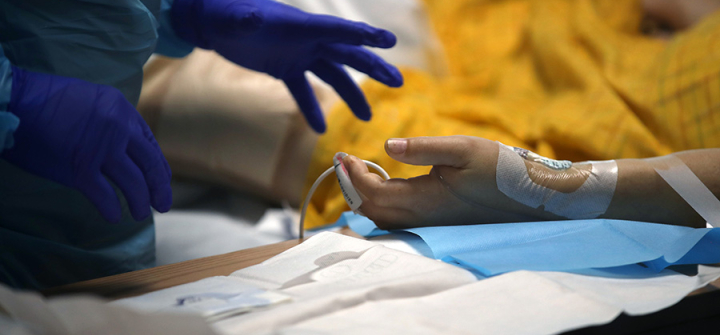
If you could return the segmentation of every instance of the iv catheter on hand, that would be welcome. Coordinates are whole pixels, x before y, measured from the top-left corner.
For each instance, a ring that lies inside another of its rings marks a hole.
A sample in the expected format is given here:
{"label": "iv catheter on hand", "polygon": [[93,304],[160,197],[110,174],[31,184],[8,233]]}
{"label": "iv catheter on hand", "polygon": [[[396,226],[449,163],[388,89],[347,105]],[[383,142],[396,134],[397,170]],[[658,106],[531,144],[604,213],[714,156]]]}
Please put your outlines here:
{"label": "iv catheter on hand", "polygon": [[[344,198],[347,203],[353,212],[360,214],[359,208],[362,204],[362,199],[352,184],[347,170],[343,162],[343,158],[349,154],[338,152],[333,157],[333,166],[324,171],[316,180],[311,187],[306,197],[301,211],[301,215],[299,223],[299,238],[304,239],[304,221],[311,197],[318,186],[326,177],[335,172]],[[377,164],[366,160],[362,160],[365,164],[379,172],[384,179],[391,179],[386,171]]]}

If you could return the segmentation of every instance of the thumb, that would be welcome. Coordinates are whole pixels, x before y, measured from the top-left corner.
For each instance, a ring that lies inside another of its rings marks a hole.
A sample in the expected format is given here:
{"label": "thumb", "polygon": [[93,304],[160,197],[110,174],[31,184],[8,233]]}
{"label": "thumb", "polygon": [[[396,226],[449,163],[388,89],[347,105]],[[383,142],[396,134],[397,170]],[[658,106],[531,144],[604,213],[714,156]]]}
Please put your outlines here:
{"label": "thumb", "polygon": [[403,139],[399,138],[388,139],[385,144],[385,149],[389,156],[396,160],[407,164],[416,165],[436,165],[449,166],[457,168],[463,168],[467,166],[483,147],[483,141],[492,142],[485,139],[467,136],[446,136],[442,137],[419,137]]}

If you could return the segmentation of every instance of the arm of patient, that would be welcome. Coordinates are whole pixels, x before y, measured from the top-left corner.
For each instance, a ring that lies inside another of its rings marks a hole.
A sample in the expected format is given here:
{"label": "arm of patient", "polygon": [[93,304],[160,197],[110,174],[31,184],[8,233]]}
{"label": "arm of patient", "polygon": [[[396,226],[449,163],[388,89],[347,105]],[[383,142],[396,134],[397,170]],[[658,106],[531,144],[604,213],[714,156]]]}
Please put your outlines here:
{"label": "arm of patient", "polygon": [[468,136],[445,137],[424,137],[388,140],[385,145],[387,153],[394,159],[407,164],[433,166],[429,174],[412,178],[385,180],[369,171],[358,158],[350,156],[345,158],[353,184],[363,198],[361,210],[381,228],[388,229],[421,226],[573,219],[604,218],[637,220],[704,228],[705,220],[656,171],[664,169],[672,173],[685,166],[707,187],[716,199],[720,193],[720,149],[708,149],[679,152],[666,156],[648,159],[623,159],[611,161],[573,163],[548,159],[523,149],[510,147],[494,141]]}

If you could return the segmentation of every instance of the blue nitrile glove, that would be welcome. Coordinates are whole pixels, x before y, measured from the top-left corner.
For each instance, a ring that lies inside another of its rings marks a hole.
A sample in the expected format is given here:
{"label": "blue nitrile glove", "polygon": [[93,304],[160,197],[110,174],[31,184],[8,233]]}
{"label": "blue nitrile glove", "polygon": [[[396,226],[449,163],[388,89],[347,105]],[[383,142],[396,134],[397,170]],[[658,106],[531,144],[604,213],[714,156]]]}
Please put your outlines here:
{"label": "blue nitrile glove", "polygon": [[396,42],[396,37],[388,31],[372,27],[364,23],[354,22],[331,16],[310,14],[293,7],[270,0],[175,0],[172,9],[172,26],[177,35],[201,48],[214,50],[228,59],[244,67],[269,74],[284,81],[312,128],[322,134],[326,127],[321,111],[311,88],[304,75],[304,71],[311,71],[324,81],[331,85],[346,102],[358,118],[369,121],[371,115],[369,106],[362,92],[340,65],[346,64],[391,87],[400,87],[404,80],[397,69],[361,46],[391,48]]}
{"label": "blue nitrile glove", "polygon": [[1,158],[31,173],[79,190],[95,205],[104,218],[112,222],[118,222],[121,217],[121,205],[108,179],[114,183],[124,194],[133,218],[140,221],[151,214],[150,205],[161,212],[169,210],[172,200],[170,185],[170,169],[148,126],[133,106],[117,89],[72,78],[31,72],[12,66],[12,91],[8,111],[19,117],[20,123],[14,134],[15,145],[2,153]]}

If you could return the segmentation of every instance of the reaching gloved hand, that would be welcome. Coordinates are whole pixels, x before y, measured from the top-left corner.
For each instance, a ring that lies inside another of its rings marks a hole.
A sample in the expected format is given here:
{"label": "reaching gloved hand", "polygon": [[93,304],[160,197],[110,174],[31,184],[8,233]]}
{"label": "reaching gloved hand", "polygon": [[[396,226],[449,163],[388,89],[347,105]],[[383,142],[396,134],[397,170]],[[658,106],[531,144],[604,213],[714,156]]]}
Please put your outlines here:
{"label": "reaching gloved hand", "polygon": [[14,147],[4,151],[0,157],[28,172],[79,190],[95,205],[103,217],[112,223],[121,220],[121,205],[108,179],[117,185],[126,198],[132,217],[139,221],[151,215],[150,205],[161,212],[169,210],[172,202],[170,183],[171,171],[148,126],[130,102],[115,88],[91,83],[77,79],[47,74],[36,73],[13,67],[12,92],[8,110],[20,119],[20,124],[14,134]]}
{"label": "reaching gloved hand", "polygon": [[361,46],[391,48],[396,42],[396,37],[388,31],[372,27],[364,23],[354,22],[331,16],[310,14],[293,7],[270,0],[175,0],[172,10],[172,25],[177,35],[199,47],[214,50],[226,58],[244,67],[269,74],[284,81],[312,128],[322,134],[326,128],[322,113],[311,88],[304,75],[304,71],[311,71],[334,88],[345,101],[357,117],[363,120],[369,120],[371,115],[369,106],[362,92],[341,66],[348,65],[391,87],[399,87],[403,84],[402,76],[397,69]]}

